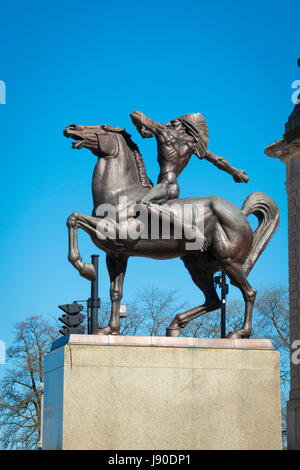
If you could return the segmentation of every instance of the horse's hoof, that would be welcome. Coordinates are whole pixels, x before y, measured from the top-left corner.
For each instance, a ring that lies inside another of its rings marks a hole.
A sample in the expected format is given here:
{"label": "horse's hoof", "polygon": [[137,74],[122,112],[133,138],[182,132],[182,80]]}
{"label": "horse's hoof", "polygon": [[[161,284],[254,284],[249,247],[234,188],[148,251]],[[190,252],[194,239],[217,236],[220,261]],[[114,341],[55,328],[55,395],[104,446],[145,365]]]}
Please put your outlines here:
{"label": "horse's hoof", "polygon": [[180,332],[180,328],[175,328],[167,327],[166,330],[166,336],[169,337],[177,337],[179,336],[181,331]]}
{"label": "horse's hoof", "polygon": [[227,334],[226,337],[228,339],[236,339],[237,337],[235,333],[233,332],[231,332]]}
{"label": "horse's hoof", "polygon": [[108,327],[102,328],[96,331],[98,332],[94,333],[97,335],[119,335],[119,332],[114,332],[109,325]]}
{"label": "horse's hoof", "polygon": [[80,275],[90,281],[95,281],[96,279],[96,274],[95,269],[93,264],[84,262],[82,267],[80,271]]}
{"label": "horse's hoof", "polygon": [[239,330],[235,332],[231,332],[227,334],[226,338],[229,339],[246,339],[250,337],[250,334],[248,334],[244,331],[243,330]]}
{"label": "horse's hoof", "polygon": [[109,335],[111,334],[111,330],[110,327],[105,327],[107,328],[102,328],[98,330],[97,329],[96,335]]}

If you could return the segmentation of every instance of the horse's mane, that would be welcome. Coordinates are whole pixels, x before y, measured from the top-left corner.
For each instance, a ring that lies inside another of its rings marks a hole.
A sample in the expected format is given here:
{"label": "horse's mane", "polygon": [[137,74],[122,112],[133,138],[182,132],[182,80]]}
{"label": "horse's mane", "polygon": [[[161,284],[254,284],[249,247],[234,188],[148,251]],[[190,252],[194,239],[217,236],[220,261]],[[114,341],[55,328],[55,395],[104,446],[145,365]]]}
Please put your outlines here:
{"label": "horse's mane", "polygon": [[151,188],[153,185],[151,181],[148,177],[146,171],[143,159],[139,149],[136,143],[132,139],[130,134],[123,128],[116,127],[105,125],[105,129],[112,132],[116,132],[120,134],[124,137],[125,141],[132,152],[134,156],[137,171],[140,182],[145,188]]}

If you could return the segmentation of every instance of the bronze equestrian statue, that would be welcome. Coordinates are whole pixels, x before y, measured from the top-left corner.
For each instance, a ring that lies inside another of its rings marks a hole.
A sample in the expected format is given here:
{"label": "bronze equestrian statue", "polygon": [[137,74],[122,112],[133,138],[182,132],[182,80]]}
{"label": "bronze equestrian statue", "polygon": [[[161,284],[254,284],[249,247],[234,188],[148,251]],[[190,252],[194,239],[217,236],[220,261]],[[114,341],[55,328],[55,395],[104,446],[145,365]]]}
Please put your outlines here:
{"label": "bronze equestrian statue", "polygon": [[[94,279],[95,274],[93,264],[83,263],[78,249],[77,230],[81,228],[88,233],[96,246],[106,252],[107,266],[110,278],[111,318],[108,326],[98,330],[98,334],[118,335],[120,331],[120,303],[123,293],[123,285],[128,258],[134,256],[162,259],[181,258],[195,283],[205,295],[205,303],[188,311],[177,314],[167,329],[166,336],[178,336],[189,321],[221,307],[221,303],[215,289],[213,278],[215,272],[224,269],[232,284],[239,288],[245,301],[245,315],[242,327],[226,336],[233,338],[249,338],[252,330],[252,314],[256,291],[247,280],[248,274],[276,231],[279,223],[279,211],[275,202],[266,194],[259,192],[252,193],[246,199],[241,210],[228,201],[216,196],[177,199],[179,192],[177,177],[186,165],[193,153],[212,162],[219,168],[231,174],[236,182],[247,182],[249,178],[244,171],[235,169],[222,157],[217,156],[207,150],[208,138],[207,126],[201,113],[185,115],[165,125],[153,121],[140,112],[134,111],[131,115],[132,120],[141,135],[146,138],[155,136],[158,144],[158,158],[161,170],[157,185],[153,187],[147,175],[142,157],[137,146],[124,129],[107,125],[83,126],[72,124],[64,130],[64,135],[74,140],[73,149],[87,148],[98,158],[93,174],[92,187],[94,207],[92,217],[76,212],[71,214],[67,222],[69,234],[69,260],[82,276],[90,280]],[[162,224],[167,221],[171,224],[170,236],[166,237],[160,229],[158,236],[152,236],[153,216]],[[127,226],[134,227],[134,233],[141,236],[119,236],[125,219]],[[258,218],[258,227],[253,231],[246,217],[253,213]],[[193,236],[201,238],[200,246],[186,243]],[[177,229],[182,228],[184,232],[182,237],[174,236]],[[115,210],[114,217],[106,217],[111,208]],[[142,235],[144,226],[147,236]],[[191,209],[185,213],[186,206]]]}

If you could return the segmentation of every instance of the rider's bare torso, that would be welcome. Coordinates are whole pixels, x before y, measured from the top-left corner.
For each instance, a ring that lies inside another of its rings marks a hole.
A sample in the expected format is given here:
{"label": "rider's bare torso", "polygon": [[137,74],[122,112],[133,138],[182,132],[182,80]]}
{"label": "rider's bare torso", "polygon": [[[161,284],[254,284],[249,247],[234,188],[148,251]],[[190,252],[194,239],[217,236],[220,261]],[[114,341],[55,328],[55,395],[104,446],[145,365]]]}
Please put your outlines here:
{"label": "rider's bare torso", "polygon": [[186,135],[181,135],[185,133],[179,129],[166,126],[166,129],[160,129],[159,138],[157,141],[158,153],[158,158],[157,158],[160,168],[159,180],[168,173],[174,173],[178,176],[190,160],[194,147],[194,138]]}

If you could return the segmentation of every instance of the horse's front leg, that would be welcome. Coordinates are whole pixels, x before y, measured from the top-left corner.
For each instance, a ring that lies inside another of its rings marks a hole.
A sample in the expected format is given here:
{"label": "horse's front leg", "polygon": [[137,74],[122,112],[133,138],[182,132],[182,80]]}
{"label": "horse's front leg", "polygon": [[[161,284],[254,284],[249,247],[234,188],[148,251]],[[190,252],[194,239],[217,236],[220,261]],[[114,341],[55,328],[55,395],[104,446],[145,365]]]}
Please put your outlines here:
{"label": "horse's front leg", "polygon": [[120,333],[120,302],[123,296],[123,284],[127,265],[128,257],[124,256],[113,256],[107,255],[106,260],[108,270],[110,278],[110,288],[111,310],[111,316],[109,326],[98,331],[98,334],[111,334],[116,335]]}
{"label": "horse's front leg", "polygon": [[67,222],[69,237],[69,249],[68,258],[72,265],[79,271],[80,275],[91,281],[94,281],[96,277],[94,266],[90,263],[83,263],[80,254],[78,247],[78,239],[77,232],[78,228],[81,228],[91,235],[94,235],[97,219],[75,212],[69,216]]}

